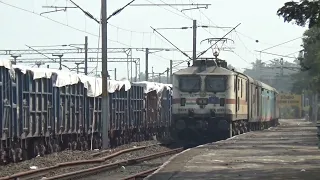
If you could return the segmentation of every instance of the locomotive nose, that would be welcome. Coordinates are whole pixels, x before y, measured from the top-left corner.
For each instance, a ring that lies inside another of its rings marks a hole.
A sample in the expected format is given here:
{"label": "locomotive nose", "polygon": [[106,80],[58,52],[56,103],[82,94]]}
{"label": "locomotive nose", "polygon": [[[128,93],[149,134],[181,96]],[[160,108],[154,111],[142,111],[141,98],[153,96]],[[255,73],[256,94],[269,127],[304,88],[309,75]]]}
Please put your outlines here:
{"label": "locomotive nose", "polygon": [[208,98],[197,98],[196,101],[197,105],[207,105],[208,103]]}

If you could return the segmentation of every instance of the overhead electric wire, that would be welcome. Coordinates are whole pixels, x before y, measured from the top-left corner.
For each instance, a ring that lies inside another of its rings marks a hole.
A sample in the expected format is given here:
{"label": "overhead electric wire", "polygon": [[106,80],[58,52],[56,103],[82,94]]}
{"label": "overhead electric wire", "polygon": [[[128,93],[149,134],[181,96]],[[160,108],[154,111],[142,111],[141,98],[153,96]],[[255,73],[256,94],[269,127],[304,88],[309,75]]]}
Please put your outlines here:
{"label": "overhead electric wire", "polygon": [[275,47],[282,46],[280,45],[286,44],[293,41],[303,38],[303,36],[301,36],[296,38],[295,38],[284,42],[276,45],[274,45],[270,47],[259,51],[260,52],[261,52],[271,49]]}
{"label": "overhead electric wire", "polygon": [[[80,32],[85,33],[92,36],[99,38],[99,35],[97,35],[93,33],[77,28],[64,23],[58,21],[53,19],[46,16],[42,16],[38,13],[22,8],[8,3],[4,2],[0,0],[0,4],[1,3],[3,4],[19,10],[24,11],[31,14],[36,15],[51,21],[53,22],[69,28]],[[108,38],[109,41],[115,43],[125,46],[129,48],[135,48],[130,45],[114,40]],[[166,58],[162,56],[155,54],[153,54],[153,55],[166,60],[171,60],[168,58]],[[152,34],[154,33],[149,33]]]}

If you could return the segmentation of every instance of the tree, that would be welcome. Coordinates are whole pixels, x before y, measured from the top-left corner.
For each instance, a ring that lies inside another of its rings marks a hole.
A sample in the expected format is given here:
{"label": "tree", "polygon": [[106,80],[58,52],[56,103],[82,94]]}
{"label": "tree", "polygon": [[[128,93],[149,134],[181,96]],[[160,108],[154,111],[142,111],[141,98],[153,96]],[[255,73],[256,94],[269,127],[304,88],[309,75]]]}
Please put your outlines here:
{"label": "tree", "polygon": [[286,2],[283,7],[282,7],[277,11],[277,15],[283,17],[285,22],[294,22],[298,25],[300,26],[304,26],[308,23],[309,28],[316,26],[320,27],[320,1],[318,0],[308,1],[310,0],[300,0],[299,2],[289,1],[291,2]]}
{"label": "tree", "polygon": [[304,89],[307,89],[320,92],[320,50],[319,52],[320,46],[320,42],[317,37],[319,37],[320,33],[320,27],[315,26],[305,31],[303,40],[303,44],[304,52],[303,57],[299,58],[301,69],[302,71],[293,76],[295,82],[294,83],[294,88],[296,89],[292,89],[296,92],[300,92]]}
{"label": "tree", "polygon": [[304,53],[304,57],[299,58],[299,61],[302,71],[292,76],[294,83],[294,87],[293,91],[298,92],[303,90],[308,89],[312,91],[320,91],[320,50],[319,52],[320,46],[320,0],[315,0],[311,1],[307,0],[301,0],[298,2],[287,2],[277,11],[277,15],[283,17],[285,22],[295,22],[297,25],[302,26],[308,25],[309,29],[304,33],[303,43]]}

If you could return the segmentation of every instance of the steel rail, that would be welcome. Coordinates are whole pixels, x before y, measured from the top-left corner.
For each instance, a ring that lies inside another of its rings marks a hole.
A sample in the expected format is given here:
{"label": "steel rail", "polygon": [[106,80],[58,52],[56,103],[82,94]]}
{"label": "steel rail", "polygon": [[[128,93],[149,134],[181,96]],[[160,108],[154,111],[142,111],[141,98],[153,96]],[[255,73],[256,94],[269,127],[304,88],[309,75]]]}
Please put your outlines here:
{"label": "steel rail", "polygon": [[123,160],[118,162],[107,164],[102,165],[95,167],[77,171],[68,173],[46,178],[46,180],[66,180],[89,176],[89,175],[98,173],[117,168],[123,166],[132,165],[137,164],[144,161],[154,159],[163,156],[165,156],[178,153],[184,150],[182,149],[184,148],[179,148],[175,149],[167,151],[144,156],[127,160]]}
{"label": "steel rail", "polygon": [[[105,161],[113,158],[125,153],[131,152],[147,148],[153,146],[158,145],[160,144],[154,144],[152,145],[135,147],[122,150],[119,151],[103,157],[90,160],[83,160],[67,162],[57,164],[53,166],[28,171],[20,172],[9,176],[1,177],[0,176],[0,180],[5,180],[18,179],[20,180],[33,178],[42,177],[49,173],[50,172],[59,169],[68,167],[72,167],[84,165],[89,164],[97,164],[105,162]],[[101,152],[90,154],[94,157],[102,154],[106,152],[107,151],[101,151]]]}
{"label": "steel rail", "polygon": [[150,169],[136,174],[126,177],[120,180],[132,180],[141,179],[146,177],[150,174],[157,170],[159,167],[155,167],[155,168]]}

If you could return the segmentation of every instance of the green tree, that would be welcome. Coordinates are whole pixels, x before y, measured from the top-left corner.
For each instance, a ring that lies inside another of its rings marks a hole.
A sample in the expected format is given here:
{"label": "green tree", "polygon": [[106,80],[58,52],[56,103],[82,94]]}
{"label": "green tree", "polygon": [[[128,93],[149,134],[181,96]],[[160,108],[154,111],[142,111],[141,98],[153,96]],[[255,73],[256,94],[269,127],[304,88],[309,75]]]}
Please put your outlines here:
{"label": "green tree", "polygon": [[294,75],[293,77],[295,81],[294,84],[294,92],[298,92],[304,89],[308,89],[314,91],[319,91],[320,93],[320,50],[319,52],[320,46],[320,41],[318,40],[320,35],[320,28],[315,26],[305,31],[303,40],[303,44],[304,52],[303,57],[299,57],[300,64],[302,71]]}
{"label": "green tree", "polygon": [[283,7],[282,7],[277,11],[277,15],[283,17],[285,22],[294,22],[298,25],[301,26],[305,26],[307,23],[309,27],[310,28],[314,26],[320,26],[320,1],[318,0],[308,1],[310,0],[300,0],[299,2],[289,1],[291,2],[286,2]]}
{"label": "green tree", "polygon": [[301,0],[297,2],[291,1],[285,3],[284,6],[278,9],[277,14],[278,16],[282,16],[285,22],[293,22],[300,26],[308,25],[309,29],[305,31],[303,40],[304,56],[299,59],[300,64],[302,71],[292,76],[294,80],[294,84],[293,89],[294,92],[300,92],[306,89],[313,91],[320,91],[320,42],[320,0],[315,0],[311,1],[307,0]]}

